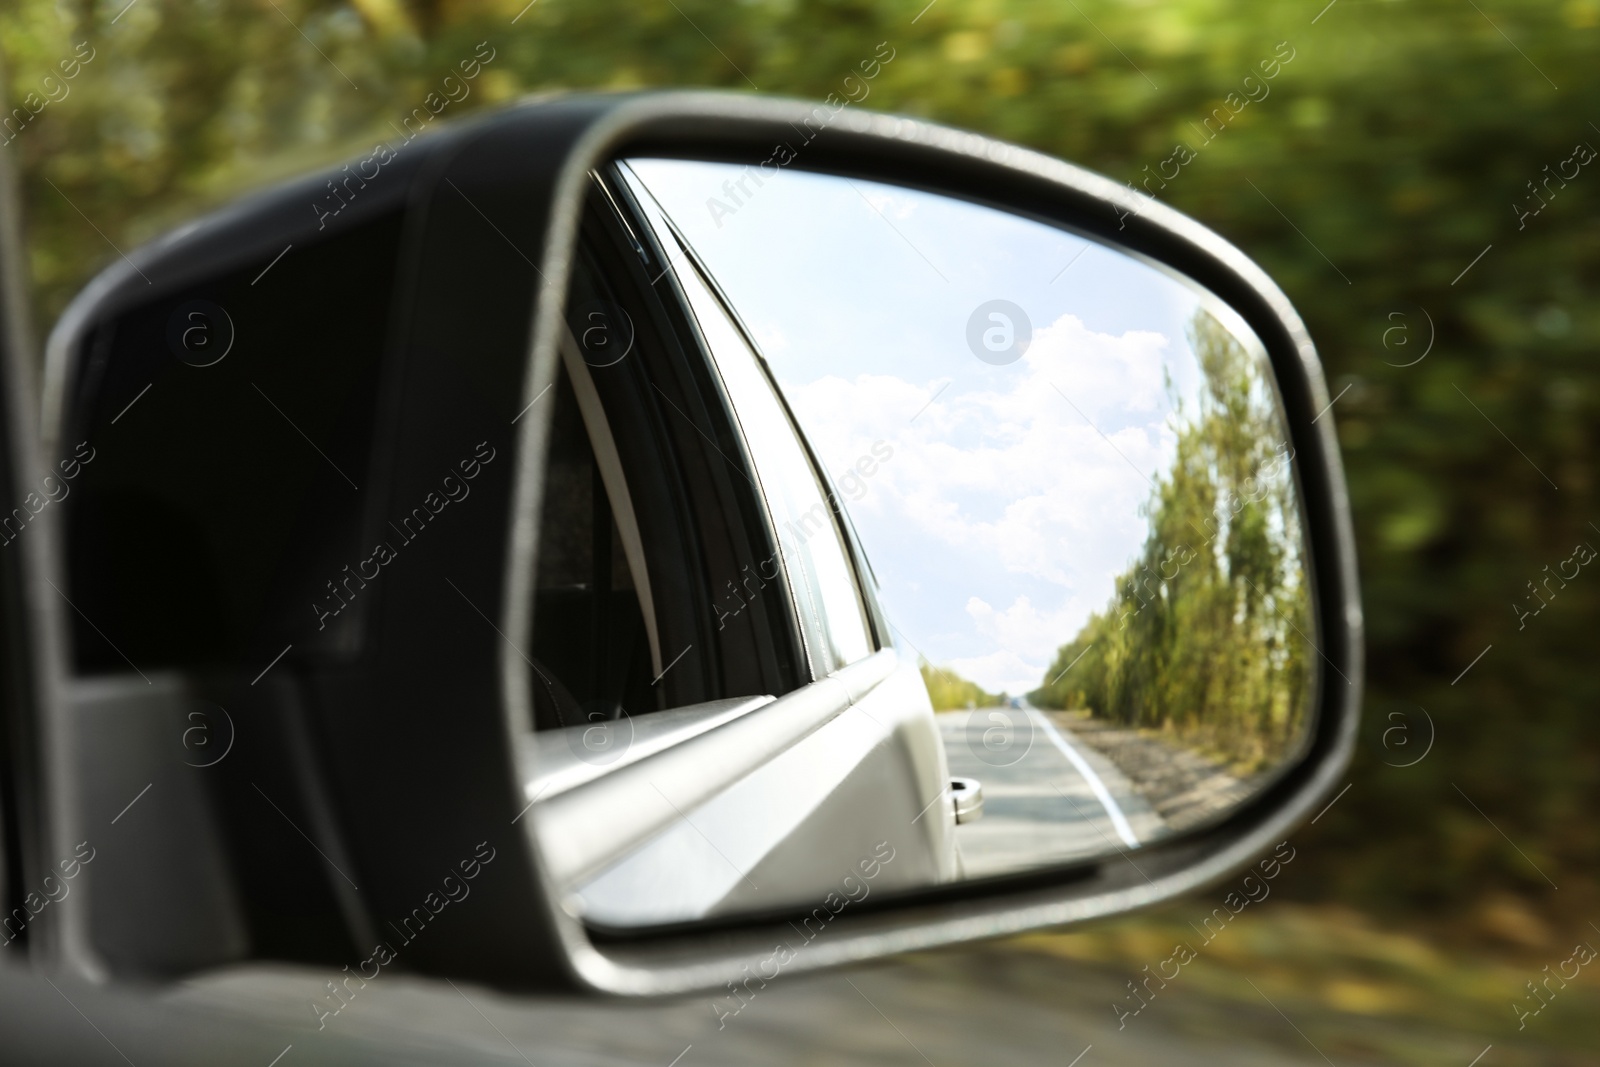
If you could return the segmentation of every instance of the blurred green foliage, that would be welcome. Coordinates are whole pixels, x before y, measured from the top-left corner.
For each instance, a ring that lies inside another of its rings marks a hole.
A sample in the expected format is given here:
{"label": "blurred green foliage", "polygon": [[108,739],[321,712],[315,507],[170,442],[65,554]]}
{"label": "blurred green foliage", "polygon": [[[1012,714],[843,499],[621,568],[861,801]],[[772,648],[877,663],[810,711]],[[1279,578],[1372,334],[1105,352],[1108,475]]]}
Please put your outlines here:
{"label": "blurred green foliage", "polygon": [[[885,41],[895,50],[861,106],[920,115],[1036,147],[1120,179],[1140,179],[1184,143],[1196,157],[1154,193],[1230,238],[1271,272],[1306,318],[1329,372],[1358,531],[1369,645],[1366,714],[1351,790],[1306,834],[1300,894],[1333,896],[1405,917],[1476,915],[1492,891],[1515,894],[1540,914],[1576,914],[1599,901],[1593,881],[1600,836],[1600,691],[1593,646],[1600,585],[1586,573],[1521,629],[1513,606],[1540,572],[1597,532],[1594,465],[1600,406],[1594,351],[1600,339],[1600,174],[1586,168],[1526,218],[1530,187],[1583,141],[1600,146],[1600,0],[1348,0],[1307,2],[940,0],[584,0],[134,0],[14,0],[0,14],[13,101],[20,101],[87,40],[96,57],[2,149],[21,156],[39,318],[46,324],[99,266],[165,227],[248,186],[372,147],[482,40],[497,53],[455,115],[530,92],[576,87],[712,86],[823,98]],[[1220,127],[1199,128],[1286,41],[1291,55],[1262,96]],[[1428,757],[1406,768],[1430,738],[1423,707],[1437,730]]]}
{"label": "blurred green foliage", "polygon": [[1302,636],[1312,632],[1302,533],[1289,450],[1271,379],[1218,320],[1200,310],[1187,331],[1205,380],[1196,411],[1186,411],[1169,378],[1177,442],[1172,468],[1156,478],[1146,510],[1150,529],[1138,558],[1115,580],[1113,596],[1058,653],[1030,700],[1043,707],[1081,709],[1120,724],[1164,730],[1188,746],[1219,757],[1242,777],[1283,766],[1305,740],[1313,675],[1307,661],[1316,655]]}

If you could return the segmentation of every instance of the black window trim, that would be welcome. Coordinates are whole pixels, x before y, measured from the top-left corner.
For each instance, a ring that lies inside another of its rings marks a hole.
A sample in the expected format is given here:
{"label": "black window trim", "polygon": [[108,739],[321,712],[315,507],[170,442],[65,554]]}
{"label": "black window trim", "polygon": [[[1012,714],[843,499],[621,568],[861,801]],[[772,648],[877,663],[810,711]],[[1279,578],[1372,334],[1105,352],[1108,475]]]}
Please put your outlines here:
{"label": "black window trim", "polygon": [[[788,421],[789,427],[819,483],[849,564],[852,582],[866,625],[871,653],[893,645],[888,622],[875,593],[876,580],[829,472],[818,456],[811,441],[801,426],[761,346],[750,328],[702,257],[668,212],[658,204],[657,209],[666,227],[702,283],[744,341]],[[769,503],[767,507],[769,525],[777,537]],[[633,180],[641,187],[645,183],[635,175]],[[646,222],[641,228],[648,232],[651,228]],[[828,676],[823,672],[812,680]]]}
{"label": "black window trim", "polygon": [[[783,583],[769,583],[763,595],[750,601],[743,635],[720,629],[716,603],[744,570],[778,554],[774,525],[727,397],[669,257],[614,164],[590,174],[601,195],[590,197],[586,231],[591,247],[603,236],[609,249],[591,249],[613,292],[626,285],[630,300],[648,306],[653,321],[635,325],[635,330],[656,329],[665,357],[640,372],[638,380],[655,412],[656,424],[645,430],[665,455],[673,455],[677,469],[676,499],[699,559],[700,575],[693,585],[695,627],[705,645],[718,653],[700,700],[789,693],[809,683],[793,606]],[[720,521],[734,541],[722,554],[714,551],[706,529]],[[753,642],[758,661],[741,686],[738,659]],[[693,484],[692,465],[713,483],[714,493]],[[668,709],[699,701],[669,700]],[[670,661],[677,649],[663,648],[663,657]],[[659,597],[656,610],[672,609]],[[626,431],[613,419],[614,430]]]}

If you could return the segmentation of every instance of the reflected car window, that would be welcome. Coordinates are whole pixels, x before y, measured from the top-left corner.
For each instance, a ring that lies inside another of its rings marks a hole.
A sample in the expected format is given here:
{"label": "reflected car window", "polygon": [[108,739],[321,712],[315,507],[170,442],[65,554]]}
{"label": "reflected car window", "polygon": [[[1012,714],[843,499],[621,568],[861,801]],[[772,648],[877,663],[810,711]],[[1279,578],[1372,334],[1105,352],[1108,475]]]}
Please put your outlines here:
{"label": "reflected car window", "polygon": [[[679,276],[732,400],[776,524],[777,539],[796,602],[810,624],[801,630],[816,635],[824,647],[810,651],[814,677],[821,677],[872,652],[867,624],[837,518],[768,376],[721,305],[690,265],[684,263]],[[775,577],[758,565],[762,578]]]}
{"label": "reflected car window", "polygon": [[1054,227],[963,200],[855,179],[787,170],[745,184],[736,211],[711,210],[741,167],[645,158],[629,163],[737,309],[812,446],[829,471],[874,567],[896,641],[920,657],[952,772],[985,782],[986,816],[959,829],[966,873],[996,873],[1139,844],[1218,818],[1293,763],[1308,740],[1318,659],[1294,459],[1262,343],[1236,313],[1201,288],[1124,253]]}

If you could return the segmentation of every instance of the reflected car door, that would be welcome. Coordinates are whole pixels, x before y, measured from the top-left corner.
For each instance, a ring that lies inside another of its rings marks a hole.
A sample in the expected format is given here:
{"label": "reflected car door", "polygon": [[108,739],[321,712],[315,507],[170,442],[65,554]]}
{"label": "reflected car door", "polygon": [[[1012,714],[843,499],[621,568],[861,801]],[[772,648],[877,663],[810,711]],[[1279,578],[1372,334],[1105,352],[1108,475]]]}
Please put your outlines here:
{"label": "reflected car door", "polygon": [[[708,367],[744,455],[721,457],[749,481],[763,507],[772,551],[734,566],[736,577],[710,592],[717,631],[738,625],[754,607],[787,613],[799,686],[761,707],[704,711],[726,719],[707,730],[694,708],[670,708],[658,721],[633,723],[634,742],[648,734],[651,751],[626,754],[603,773],[582,769],[583,785],[543,800],[541,825],[556,876],[589,923],[604,928],[638,928],[823,901],[859,863],[889,856],[873,887],[924,885],[954,877],[953,816],[943,749],[916,662],[897,651],[871,588],[870,573],[829,484],[804,442],[758,352],[719,292],[644,193],[619,168],[601,181],[627,235],[648,244],[666,267],[650,290],[690,324],[692,348]],[[609,846],[599,850],[592,834],[579,841],[570,828],[604,819]],[[541,733],[539,748],[561,760],[563,748]],[[647,814],[664,800],[671,806],[665,822]],[[681,743],[669,722],[684,720]],[[528,783],[531,794],[555,776]],[[720,745],[734,763],[714,753]]]}

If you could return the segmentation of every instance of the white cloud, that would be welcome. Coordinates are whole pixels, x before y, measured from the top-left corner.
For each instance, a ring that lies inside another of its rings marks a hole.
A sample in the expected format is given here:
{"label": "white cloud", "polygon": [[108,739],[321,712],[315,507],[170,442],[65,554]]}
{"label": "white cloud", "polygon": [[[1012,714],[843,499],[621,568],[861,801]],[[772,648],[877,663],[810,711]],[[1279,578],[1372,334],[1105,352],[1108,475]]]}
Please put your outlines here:
{"label": "white cloud", "polygon": [[1111,581],[1143,543],[1148,521],[1138,513],[1151,494],[1150,476],[1170,465],[1175,446],[1164,374],[1173,346],[1159,333],[1133,330],[1118,336],[1090,331],[1072,314],[1043,327],[1010,373],[979,373],[943,386],[948,379],[915,382],[891,375],[861,374],[850,381],[833,374],[784,387],[824,464],[839,478],[880,440],[894,451],[865,481],[865,494],[848,505],[879,572],[902,572],[921,586],[921,603],[940,597],[917,643],[986,688],[1019,692],[1037,686],[1054,653],[1111,594]]}
{"label": "white cloud", "polygon": [[962,659],[969,669],[983,673],[965,675],[990,691],[1006,690],[1014,695],[1037,687],[1060,645],[1079,628],[1087,609],[1097,605],[1083,605],[1074,598],[1055,610],[1039,610],[1025,594],[1016,598],[1008,609],[1000,611],[976,595],[968,599],[965,609],[977,633],[999,647],[1000,651],[985,656]]}
{"label": "white cloud", "polygon": [[1010,650],[1003,649],[978,656],[958,657],[940,665],[945,666],[989,692],[997,694],[1003,692],[1013,696],[1023,694],[1039,687],[1040,675],[1033,667]]}
{"label": "white cloud", "polygon": [[[852,511],[894,515],[950,549],[987,554],[1013,573],[1064,586],[1080,586],[1095,571],[1122,565],[1147,527],[1137,511],[1151,490],[1147,476],[1169,464],[1175,440],[1166,423],[1161,373],[1166,339],[1151,333],[1130,333],[1118,338],[1085,330],[1075,317],[1066,316],[1041,333],[1006,390],[973,390],[955,382],[939,392],[940,381],[921,385],[888,375],[860,375],[852,382],[830,375],[786,390],[829,469],[840,475],[879,440],[887,441],[895,454],[872,478],[868,495]],[[1144,414],[1130,423],[1130,409]]]}
{"label": "white cloud", "polygon": [[992,637],[1000,644],[1042,668],[1054,654],[1061,642],[1059,635],[1063,628],[1071,624],[1078,613],[1078,606],[1070,602],[1058,609],[1042,610],[1036,607],[1027,595],[1016,597],[1009,608],[999,611],[978,596],[969,598],[965,609],[980,633]]}

